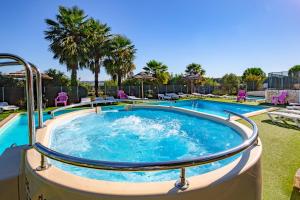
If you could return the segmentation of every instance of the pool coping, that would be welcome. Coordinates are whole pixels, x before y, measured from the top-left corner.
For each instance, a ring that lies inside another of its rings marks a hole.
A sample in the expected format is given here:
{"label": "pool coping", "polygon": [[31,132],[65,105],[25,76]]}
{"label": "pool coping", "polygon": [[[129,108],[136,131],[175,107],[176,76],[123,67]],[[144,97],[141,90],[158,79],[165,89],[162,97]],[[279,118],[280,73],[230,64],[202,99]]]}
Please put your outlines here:
{"label": "pool coping", "polygon": [[1,121],[0,122],[0,129],[4,128],[4,127],[14,120],[16,117],[20,115],[20,113],[11,113],[11,114]]}
{"label": "pool coping", "polygon": [[[244,151],[241,156],[232,162],[220,168],[200,175],[189,177],[190,187],[185,191],[177,190],[170,193],[170,189],[174,187],[174,181],[148,182],[117,182],[91,179],[89,178],[78,176],[62,170],[52,165],[49,169],[42,171],[33,170],[39,166],[40,160],[40,155],[36,150],[32,149],[27,151],[26,160],[26,169],[36,178],[43,182],[46,182],[52,185],[58,185],[61,187],[92,194],[102,196],[112,195],[117,196],[133,196],[162,195],[185,192],[206,188],[212,185],[223,183],[240,176],[245,173],[251,168],[259,162],[262,151],[262,147],[259,139],[258,144]],[[37,140],[48,147],[50,136],[51,128],[55,126],[55,122],[66,120],[70,118],[76,117],[82,114],[90,113],[94,113],[96,109],[86,109],[60,115],[53,120],[47,120],[45,128],[39,129],[37,131]],[[240,134],[251,134],[251,129],[233,120],[229,120],[231,125],[245,131]],[[208,118],[213,118],[224,123],[224,118],[217,116],[209,115],[186,109],[184,112],[192,113],[198,116],[208,116]],[[133,105],[137,107],[145,107],[145,105]],[[181,108],[173,107],[173,109],[178,110],[183,109]],[[248,158],[245,160],[244,154]],[[150,105],[146,106],[147,107],[151,107]]]}

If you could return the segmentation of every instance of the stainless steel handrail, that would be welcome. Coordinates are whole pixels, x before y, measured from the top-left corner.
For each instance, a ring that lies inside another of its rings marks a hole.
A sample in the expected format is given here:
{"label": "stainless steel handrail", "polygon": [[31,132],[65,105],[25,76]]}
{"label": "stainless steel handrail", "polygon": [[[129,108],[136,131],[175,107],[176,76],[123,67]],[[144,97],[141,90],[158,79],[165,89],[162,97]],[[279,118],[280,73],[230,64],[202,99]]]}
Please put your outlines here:
{"label": "stainless steel handrail", "polygon": [[229,111],[225,110],[228,114],[237,116],[251,124],[253,130],[252,135],[241,144],[233,148],[217,153],[200,157],[182,160],[175,161],[157,162],[143,162],[139,163],[135,162],[119,162],[103,161],[95,160],[80,158],[63,154],[50,149],[46,147],[40,143],[35,143],[33,147],[40,153],[41,153],[43,162],[41,164],[41,169],[47,168],[43,165],[45,160],[43,156],[65,163],[77,166],[95,169],[107,170],[112,171],[153,171],[162,170],[177,169],[181,169],[181,173],[180,180],[175,184],[179,188],[186,188],[188,184],[185,177],[185,168],[209,163],[213,162],[233,156],[243,151],[256,143],[258,138],[258,129],[256,124],[250,119],[242,115]]}
{"label": "stainless steel handrail", "polygon": [[[38,128],[42,128],[43,126],[43,115],[42,98],[42,75],[40,71],[34,64],[30,63],[28,63],[31,67],[36,75],[36,83],[37,97],[37,101],[38,119]],[[18,62],[1,62],[0,65],[0,67],[5,66],[9,66],[20,65],[20,63]]]}
{"label": "stainless steel handrail", "polygon": [[[104,100],[106,99],[97,101],[84,102],[73,104],[72,104],[65,106],[57,108],[49,112],[52,118],[56,117],[55,116],[55,113],[59,111],[65,110],[71,108],[83,106],[87,105],[91,105],[92,109],[94,106],[94,105],[102,103],[115,103],[110,101],[111,100]],[[146,100],[132,99],[122,99],[125,101],[133,102],[134,105],[134,102],[141,101],[146,101]],[[147,100],[149,102],[149,101],[152,102],[156,102],[156,100]],[[119,98],[118,100],[117,98],[115,102],[118,102]]]}
{"label": "stainless steel handrail", "polygon": [[29,145],[33,145],[35,142],[35,130],[34,111],[34,102],[33,83],[33,75],[31,65],[26,61],[22,58],[16,55],[5,53],[0,53],[0,59],[8,59],[16,61],[17,62],[3,62],[0,66],[0,67],[13,65],[17,63],[24,66],[26,73],[26,89],[27,105],[28,119],[29,139]]}
{"label": "stainless steel handrail", "polygon": [[54,109],[55,110],[50,111],[51,117],[53,118],[55,117],[54,114],[59,111],[65,110],[71,108],[83,106],[87,105],[91,105],[91,108],[93,108],[94,104],[98,102],[96,101],[91,101],[89,102],[83,102],[75,104],[73,104],[69,105]]}
{"label": "stainless steel handrail", "polygon": [[42,75],[40,71],[34,64],[30,63],[30,64],[36,73],[36,82],[37,98],[37,102],[38,118],[38,128],[42,128],[44,126],[43,119],[43,113],[42,92]]}

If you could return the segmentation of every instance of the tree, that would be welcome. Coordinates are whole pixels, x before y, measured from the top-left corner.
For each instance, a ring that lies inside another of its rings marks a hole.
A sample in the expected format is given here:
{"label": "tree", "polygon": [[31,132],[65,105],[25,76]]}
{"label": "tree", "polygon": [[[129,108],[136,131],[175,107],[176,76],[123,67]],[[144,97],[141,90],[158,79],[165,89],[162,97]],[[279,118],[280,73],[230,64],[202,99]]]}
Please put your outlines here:
{"label": "tree", "polygon": [[292,67],[291,67],[288,72],[290,76],[297,77],[299,78],[300,76],[300,65],[296,65]]}
{"label": "tree", "polygon": [[222,77],[221,81],[222,89],[228,93],[229,94],[233,94],[237,92],[239,86],[240,78],[236,75],[232,73],[228,74],[226,74]]}
{"label": "tree", "polygon": [[58,70],[50,68],[46,72],[45,70],[45,74],[46,74],[53,78],[54,79],[48,80],[43,80],[44,85],[49,86],[69,86],[70,84],[70,79],[62,72]]}
{"label": "tree", "polygon": [[93,19],[89,19],[86,24],[87,27],[86,30],[88,49],[88,58],[87,65],[90,70],[94,73],[95,77],[94,82],[95,80],[95,95],[98,97],[99,78],[100,70],[101,65],[104,58],[108,53],[109,45],[109,41],[111,37],[110,32],[110,28],[107,24],[103,24],[98,21]]}
{"label": "tree", "polygon": [[186,68],[185,73],[189,75],[193,75],[200,74],[202,76],[206,75],[205,74],[205,71],[200,64],[192,63],[186,66]]}
{"label": "tree", "polygon": [[113,80],[117,80],[119,90],[121,87],[122,79],[126,78],[135,68],[133,61],[135,57],[136,50],[134,45],[132,43],[127,37],[119,35],[116,35],[111,39],[109,47],[110,48],[108,52],[109,52],[107,57],[104,61],[104,65],[107,73],[111,76]]}
{"label": "tree", "polygon": [[76,7],[67,8],[60,6],[55,20],[46,19],[47,29],[45,32],[45,39],[51,42],[49,48],[54,54],[54,58],[59,60],[60,64],[66,64],[68,70],[71,70],[71,85],[76,87],[77,83],[77,71],[81,66],[84,62],[81,60],[87,55],[87,51],[84,34],[85,30],[84,29],[86,21],[86,16],[83,10]]}
{"label": "tree", "polygon": [[167,84],[170,78],[170,74],[168,72],[168,66],[163,64],[162,62],[159,62],[155,60],[150,60],[143,69],[148,73],[149,73],[154,77],[156,78],[157,82],[163,84]]}
{"label": "tree", "polygon": [[186,81],[184,79],[184,75],[182,74],[172,74],[171,73],[169,82],[174,85],[182,85],[186,84]]}
{"label": "tree", "polygon": [[[257,90],[266,78],[266,75],[264,71],[260,68],[255,67],[253,68],[247,68],[244,72],[242,78],[244,82],[249,83],[249,82],[252,83],[252,90]],[[249,86],[248,87],[249,89]]]}

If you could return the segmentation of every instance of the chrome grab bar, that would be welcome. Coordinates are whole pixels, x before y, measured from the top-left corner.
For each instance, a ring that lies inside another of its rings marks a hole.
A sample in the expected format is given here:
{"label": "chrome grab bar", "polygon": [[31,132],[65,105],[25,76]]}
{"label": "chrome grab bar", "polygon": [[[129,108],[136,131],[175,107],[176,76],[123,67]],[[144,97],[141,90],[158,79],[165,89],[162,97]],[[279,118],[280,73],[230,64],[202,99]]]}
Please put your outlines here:
{"label": "chrome grab bar", "polygon": [[95,103],[97,103],[97,101],[93,101],[89,102],[83,102],[75,104],[73,104],[69,105],[54,109],[55,110],[50,111],[51,117],[52,118],[56,117],[54,115],[54,114],[59,111],[65,110],[71,108],[83,106],[87,105],[91,105],[91,108],[93,108]]}
{"label": "chrome grab bar", "polygon": [[9,66],[18,64],[19,65],[23,65],[25,69],[26,73],[26,91],[27,105],[28,119],[29,139],[29,145],[33,145],[35,142],[35,129],[34,110],[34,102],[33,83],[33,77],[32,68],[30,64],[22,58],[18,56],[12,54],[4,53],[0,53],[0,59],[8,59],[16,61],[17,62],[6,62],[0,63],[0,67],[5,66]]}
{"label": "chrome grab bar", "polygon": [[38,128],[42,128],[44,127],[43,118],[43,110],[42,87],[42,75],[40,71],[34,64],[30,63],[31,67],[33,68],[36,73],[36,83],[37,97],[37,101],[38,119]]}
{"label": "chrome grab bar", "polygon": [[[43,116],[42,99],[42,76],[40,71],[34,64],[30,63],[28,63],[36,74],[36,83],[37,97],[37,101],[38,119],[38,128],[42,128],[43,126]],[[1,62],[0,65],[0,67],[5,66],[11,66],[20,65],[20,63],[18,62]],[[34,106],[34,103],[33,104]]]}
{"label": "chrome grab bar", "polygon": [[242,115],[227,110],[223,110],[232,115],[237,116],[251,124],[253,130],[252,135],[241,144],[237,146],[227,150],[217,153],[209,155],[201,156],[196,158],[180,160],[176,161],[156,162],[119,162],[105,161],[95,160],[80,158],[60,153],[51,149],[46,147],[40,143],[36,143],[32,146],[41,154],[41,164],[40,169],[46,169],[47,167],[44,161],[45,160],[44,156],[45,156],[54,160],[73,165],[81,167],[104,170],[115,171],[156,171],[160,170],[181,169],[180,178],[176,183],[175,186],[181,189],[186,189],[188,185],[185,174],[185,168],[195,166],[206,164],[227,158],[235,155],[256,144],[258,137],[258,129],[256,124],[250,119]]}

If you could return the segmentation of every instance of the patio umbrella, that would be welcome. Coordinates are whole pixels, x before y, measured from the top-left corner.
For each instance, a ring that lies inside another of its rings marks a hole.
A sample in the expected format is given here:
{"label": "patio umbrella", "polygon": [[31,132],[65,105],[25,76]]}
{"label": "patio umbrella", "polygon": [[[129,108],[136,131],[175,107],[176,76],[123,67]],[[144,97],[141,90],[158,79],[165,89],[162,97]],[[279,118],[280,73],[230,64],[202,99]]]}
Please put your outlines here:
{"label": "patio umbrella", "polygon": [[198,74],[189,74],[183,77],[184,79],[190,81],[191,85],[191,93],[193,93],[192,89],[193,83],[193,81],[197,80],[201,80],[202,78],[202,76],[201,75],[197,73]]}
{"label": "patio umbrella", "polygon": [[141,72],[137,74],[133,76],[132,75],[132,79],[137,79],[141,80],[142,96],[143,99],[144,97],[144,93],[143,82],[146,80],[151,80],[149,81],[157,79],[151,75],[153,74],[150,74],[146,72]]}

